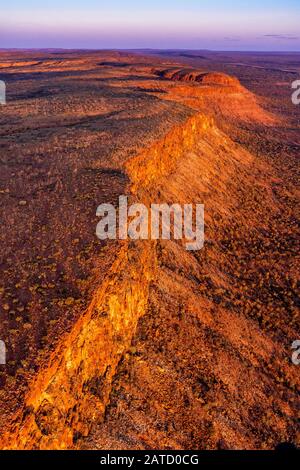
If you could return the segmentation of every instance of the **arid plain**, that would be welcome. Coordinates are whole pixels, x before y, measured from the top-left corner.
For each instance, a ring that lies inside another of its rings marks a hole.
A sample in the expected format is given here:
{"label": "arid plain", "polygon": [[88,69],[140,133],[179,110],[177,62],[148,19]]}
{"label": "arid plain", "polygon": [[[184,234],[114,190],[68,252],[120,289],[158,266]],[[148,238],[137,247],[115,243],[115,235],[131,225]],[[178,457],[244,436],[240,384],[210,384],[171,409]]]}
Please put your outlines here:
{"label": "arid plain", "polygon": [[[7,85],[7,104],[0,106],[1,313],[0,338],[7,346],[7,365],[0,365],[0,448],[28,449],[272,449],[284,441],[299,445],[299,367],[292,363],[292,343],[299,338],[299,193],[300,107],[291,103],[291,83],[300,77],[300,54],[216,53],[204,51],[1,51],[0,56],[0,77]],[[205,205],[205,245],[201,251],[188,252],[179,240],[99,241],[96,236],[96,209],[101,202],[117,204],[119,195],[125,194],[134,202],[200,203]]]}

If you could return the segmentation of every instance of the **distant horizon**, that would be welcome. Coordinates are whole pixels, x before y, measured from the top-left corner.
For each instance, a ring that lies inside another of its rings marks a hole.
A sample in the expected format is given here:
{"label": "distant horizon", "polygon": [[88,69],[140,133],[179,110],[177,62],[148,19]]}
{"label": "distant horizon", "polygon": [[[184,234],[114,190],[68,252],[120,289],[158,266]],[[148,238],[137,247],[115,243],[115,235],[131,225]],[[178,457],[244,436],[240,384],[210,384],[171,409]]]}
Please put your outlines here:
{"label": "distant horizon", "polygon": [[257,50],[222,49],[208,49],[186,48],[131,48],[122,48],[118,47],[108,48],[95,48],[91,47],[87,48],[79,47],[26,47],[0,47],[0,51],[11,51],[15,50],[26,51],[96,51],[125,51],[164,51],[168,52],[179,51],[207,52],[211,52],[242,53],[258,53],[265,54],[263,53],[278,54],[291,54],[300,53],[300,49],[298,50]]}
{"label": "distant horizon", "polygon": [[112,0],[108,3],[97,0],[52,0],[51,3],[41,4],[40,0],[27,0],[26,5],[20,0],[12,0],[1,7],[0,30],[0,47],[8,49],[79,49],[83,50],[142,49],[168,50],[172,49],[225,51],[278,52],[300,52],[300,0],[252,0],[251,5],[245,0],[191,0],[187,2],[182,0],[122,0]]}

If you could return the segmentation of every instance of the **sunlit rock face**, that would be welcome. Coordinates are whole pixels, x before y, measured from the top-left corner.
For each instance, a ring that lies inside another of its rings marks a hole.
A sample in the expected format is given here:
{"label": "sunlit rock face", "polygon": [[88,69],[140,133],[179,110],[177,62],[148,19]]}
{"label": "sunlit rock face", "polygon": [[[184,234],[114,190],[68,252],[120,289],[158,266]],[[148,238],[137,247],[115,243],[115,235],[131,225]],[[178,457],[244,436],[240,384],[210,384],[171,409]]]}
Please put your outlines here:
{"label": "sunlit rock face", "polygon": [[[2,327],[9,331],[10,369],[1,369],[1,397],[3,401],[1,448],[28,449],[252,448],[273,448],[279,441],[297,441],[295,422],[300,377],[289,359],[290,343],[297,336],[294,221],[293,153],[284,167],[286,150],[279,149],[276,137],[283,117],[263,108],[261,99],[241,85],[238,79],[223,73],[165,64],[166,59],[127,54],[94,52],[90,54],[71,53],[62,59],[16,57],[12,62],[2,61],[3,72],[19,86],[12,89],[11,102],[1,116],[4,131],[13,133],[5,139],[4,196],[9,212],[5,220],[11,227],[10,240],[1,238],[14,263],[18,262],[21,280],[14,277],[9,263],[4,274],[6,299]],[[99,245],[95,235],[97,205],[102,202],[116,203],[120,194],[128,194],[130,202],[154,203],[205,204],[205,245],[201,251],[189,254],[181,240],[114,241]],[[21,168],[22,175],[9,178],[13,164]],[[41,212],[49,214],[40,229],[38,222]],[[21,240],[18,222],[20,214],[24,236]],[[25,148],[27,161],[20,158]]]}

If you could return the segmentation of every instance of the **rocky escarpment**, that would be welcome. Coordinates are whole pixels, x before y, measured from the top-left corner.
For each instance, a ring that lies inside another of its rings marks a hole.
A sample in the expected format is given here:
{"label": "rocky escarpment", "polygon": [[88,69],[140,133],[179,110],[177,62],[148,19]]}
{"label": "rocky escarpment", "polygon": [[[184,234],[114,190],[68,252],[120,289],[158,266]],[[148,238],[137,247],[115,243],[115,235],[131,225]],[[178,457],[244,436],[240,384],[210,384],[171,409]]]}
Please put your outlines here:
{"label": "rocky escarpment", "polygon": [[[27,395],[21,412],[17,414],[11,428],[1,439],[1,448],[33,449],[57,449],[72,448],[80,437],[87,436],[92,425],[102,420],[109,396],[112,379],[119,361],[130,345],[138,320],[146,311],[150,281],[155,277],[156,255],[155,242],[151,241],[129,242],[125,241],[106,279],[95,294],[93,300],[69,334],[62,338],[59,346],[49,358],[48,366],[39,372]],[[135,198],[149,205],[159,179],[174,172],[178,163],[186,153],[191,151],[198,140],[206,134],[213,135],[215,126],[210,118],[201,115],[190,118],[185,124],[174,129],[163,139],[127,162],[127,171],[132,182],[130,190]]]}
{"label": "rocky escarpment", "polygon": [[270,449],[287,440],[298,444],[296,413],[298,405],[299,378],[297,369],[291,361],[291,343],[298,333],[295,284],[293,280],[295,239],[292,234],[294,221],[283,208],[283,201],[275,197],[271,187],[275,177],[272,168],[261,159],[251,154],[206,120],[199,127],[208,127],[199,135],[187,132],[191,145],[176,147],[167,139],[152,148],[154,159],[146,149],[139,157],[140,163],[133,173],[135,184],[141,181],[146,193],[152,192],[152,199],[157,202],[205,203],[205,245],[201,251],[188,252],[180,240],[159,240],[156,245],[156,273],[150,288],[146,314],[140,318],[130,348],[120,362],[112,385],[109,403],[103,423],[95,423],[88,437],[78,442],[79,448],[100,449]]}
{"label": "rocky escarpment", "polygon": [[[46,360],[30,370],[30,388],[16,399],[18,412],[12,421],[2,412],[5,433],[0,438],[1,448],[33,449],[100,448],[163,448],[167,449],[270,448],[283,441],[299,443],[296,435],[299,382],[298,369],[291,363],[291,343],[299,334],[296,304],[296,221],[292,208],[297,198],[292,187],[285,184],[292,174],[280,177],[287,155],[277,161],[280,169],[277,175],[271,167],[276,148],[266,135],[264,142],[249,146],[251,154],[230,139],[229,134],[245,144],[239,123],[249,122],[253,140],[257,139],[259,126],[272,122],[254,95],[221,74],[201,74],[201,81],[169,79],[150,74],[148,65],[140,78],[128,70],[115,88],[122,99],[122,114],[108,107],[104,134],[98,118],[93,122],[90,146],[94,160],[82,145],[78,153],[84,169],[75,180],[69,177],[79,169],[64,174],[54,159],[58,177],[69,182],[72,196],[78,182],[87,190],[87,173],[99,175],[94,179],[97,205],[99,195],[106,201],[113,194],[109,189],[118,173],[110,169],[112,161],[129,175],[128,193],[132,200],[148,205],[152,202],[205,203],[205,249],[188,253],[180,240],[123,242],[101,248],[97,262],[97,272],[101,272],[92,285],[93,298],[88,308],[78,303],[71,330],[52,326],[59,344]],[[56,307],[62,319],[76,310],[70,297]],[[83,119],[68,137],[73,144],[86,131]],[[124,104],[123,83],[137,86]],[[114,185],[114,203],[128,180],[122,176],[122,182]],[[49,144],[49,153],[43,154],[46,161],[53,156],[54,144],[43,135],[41,139]],[[62,249],[73,239],[64,236],[66,212],[57,213],[63,214]],[[84,207],[72,198],[69,202],[70,212]],[[34,302],[33,310],[36,320],[43,320],[43,314]],[[124,139],[116,140],[116,136],[125,136],[134,150],[126,152]],[[224,116],[229,124],[225,134],[218,126]],[[146,146],[138,155],[131,139]],[[75,116],[78,112],[73,94],[69,101]],[[107,156],[105,171],[99,170],[103,153]],[[262,159],[264,145],[270,150],[269,160]],[[50,298],[43,281],[41,295]],[[194,114],[183,126],[174,124]],[[92,201],[88,224],[95,216]],[[44,334],[40,324],[31,333]],[[149,108],[146,101],[139,102],[142,94],[149,97]],[[70,279],[77,281],[77,271],[71,271]],[[79,252],[70,250],[71,263]],[[58,227],[50,223],[51,230],[56,236]],[[25,344],[14,336],[21,351]],[[97,90],[108,90],[101,85],[95,80]],[[10,167],[21,147],[8,162]],[[103,142],[100,148],[95,145],[97,138]],[[116,101],[107,95],[108,105]],[[24,242],[24,249],[30,253],[30,246]],[[10,394],[2,394],[3,404]],[[15,253],[19,272],[22,267]],[[165,112],[155,119],[163,106]],[[37,181],[45,179],[42,172]],[[10,116],[15,120],[15,108]]]}
{"label": "rocky escarpment", "polygon": [[[276,296],[265,304],[265,292],[256,300],[257,285],[244,277],[254,263],[251,275],[263,272],[268,280],[270,276],[255,254],[246,268],[253,247],[242,244],[249,232],[256,251],[258,233],[267,233],[272,225],[267,214],[277,214],[278,208],[266,179],[270,170],[219,130],[212,118],[198,113],[173,129],[163,138],[127,161],[125,165],[130,181],[128,189],[132,199],[148,206],[153,202],[204,203],[206,208],[206,249],[198,253],[188,253],[180,242],[124,241],[106,279],[98,288],[89,307],[51,356],[46,367],[40,370],[25,399],[23,408],[0,441],[1,448],[36,449],[62,449],[88,446],[89,441],[92,448],[156,448],[164,445],[168,448],[227,447],[255,448],[262,435],[266,446],[275,442],[270,430],[270,403],[274,408],[274,421],[278,428],[274,438],[278,440],[290,435],[296,401],[297,379],[292,365],[284,365],[288,344],[282,344],[281,337],[293,337],[294,324],[285,325],[286,311],[278,304],[278,318],[268,326],[270,310],[278,300]],[[136,376],[132,384],[125,368],[129,366]],[[120,435],[128,436],[129,441],[120,442]],[[268,201],[263,207],[257,197]],[[255,393],[249,393],[248,381]],[[133,399],[126,400],[125,390]],[[271,402],[269,395],[271,388],[274,392]],[[288,407],[284,401],[284,396],[288,396]]]}
{"label": "rocky escarpment", "polygon": [[[127,161],[125,166],[130,182],[128,189],[132,201],[142,202],[148,206],[153,202],[205,203],[206,248],[199,253],[187,253],[181,242],[123,241],[106,278],[96,291],[88,308],[50,356],[47,365],[39,371],[24,400],[24,405],[0,440],[1,448],[26,449],[63,449],[80,447],[101,448],[129,447],[204,448],[228,447],[255,448],[262,439],[266,448],[275,442],[293,437],[292,431],[297,391],[296,370],[286,362],[289,339],[295,337],[293,313],[286,325],[287,306],[280,303],[281,282],[277,275],[285,268],[279,266],[270,282],[270,266],[266,266],[264,253],[257,257],[258,246],[271,245],[262,235],[272,233],[279,211],[269,183],[273,179],[270,170],[218,128],[212,116],[197,112],[182,125],[176,126],[162,138]],[[199,99],[202,95],[191,95],[191,89],[186,88],[180,99]],[[126,367],[136,374],[134,382],[127,380]],[[172,90],[172,99],[181,95],[177,87]],[[130,441],[120,442],[119,435],[126,435]],[[132,399],[125,401],[124,389]],[[276,315],[274,323],[271,316],[275,307]],[[277,428],[272,432],[272,418]],[[249,394],[249,382],[254,392]],[[274,390],[271,400],[269,390]],[[283,400],[288,396],[288,406]],[[274,416],[269,415],[273,406]]]}
{"label": "rocky escarpment", "polygon": [[169,89],[169,95],[165,95],[167,99],[177,100],[206,114],[209,113],[217,119],[224,118],[236,124],[237,120],[242,122],[263,125],[272,125],[279,120],[262,108],[263,101],[259,99],[242,85],[237,78],[223,73],[215,72],[203,72],[198,70],[178,67],[176,68],[172,67],[167,69],[156,69],[152,72],[162,79],[167,87],[168,81],[173,82]]}
{"label": "rocky escarpment", "polygon": [[195,82],[200,83],[204,85],[215,85],[232,86],[236,87],[240,86],[238,79],[223,73],[213,72],[200,72],[199,70],[182,68],[170,68],[172,69],[156,70],[155,74],[162,78],[168,79],[176,81],[191,82]]}

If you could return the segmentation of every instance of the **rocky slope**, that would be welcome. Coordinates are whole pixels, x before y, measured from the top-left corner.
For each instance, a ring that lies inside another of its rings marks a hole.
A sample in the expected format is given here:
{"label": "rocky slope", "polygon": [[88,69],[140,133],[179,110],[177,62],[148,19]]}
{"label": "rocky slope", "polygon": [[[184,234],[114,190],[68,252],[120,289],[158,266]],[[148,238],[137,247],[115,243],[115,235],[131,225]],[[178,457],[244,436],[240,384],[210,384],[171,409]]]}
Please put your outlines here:
{"label": "rocky slope", "polygon": [[[289,192],[285,182],[266,161],[232,140],[230,124],[234,122],[236,130],[246,122],[269,126],[278,121],[261,108],[257,99],[234,79],[218,74],[198,74],[187,72],[156,77],[146,68],[135,84],[141,92],[152,94],[165,102],[188,106],[187,116],[141,150],[128,152],[126,156],[114,155],[114,160],[128,177],[126,190],[132,201],[142,202],[148,206],[153,202],[205,204],[206,242],[200,252],[187,252],[181,241],[125,241],[119,244],[113,261],[95,289],[89,306],[60,338],[55,348],[33,378],[20,407],[0,440],[1,448],[36,449],[97,448],[206,448],[271,448],[285,439],[298,443],[296,419],[299,385],[298,369],[290,362],[290,344],[298,335],[296,301],[294,216],[286,199],[296,196]],[[218,120],[229,133],[221,130]]]}

